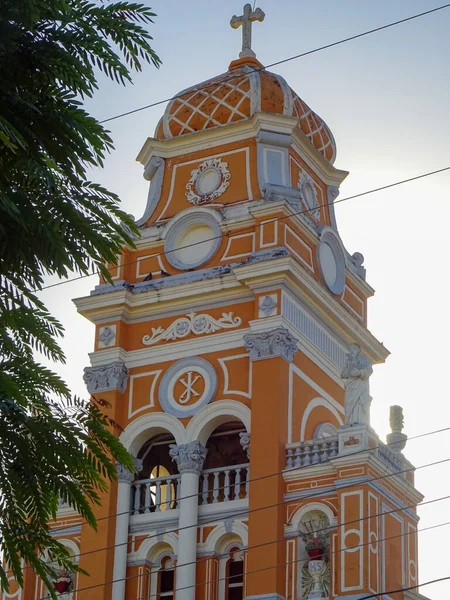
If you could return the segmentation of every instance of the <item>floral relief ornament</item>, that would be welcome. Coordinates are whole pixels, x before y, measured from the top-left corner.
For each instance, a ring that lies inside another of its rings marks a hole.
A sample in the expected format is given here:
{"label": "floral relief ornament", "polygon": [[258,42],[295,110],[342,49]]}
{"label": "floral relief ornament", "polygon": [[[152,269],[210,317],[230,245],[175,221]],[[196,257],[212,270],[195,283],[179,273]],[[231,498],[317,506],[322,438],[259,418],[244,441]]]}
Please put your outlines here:
{"label": "floral relief ornament", "polygon": [[306,210],[302,215],[317,222],[320,220],[320,206],[318,200],[315,183],[311,176],[303,170],[299,176],[298,187],[300,194],[300,198]]}
{"label": "floral relief ornament", "polygon": [[212,158],[206,160],[191,172],[191,177],[186,187],[187,190],[186,195],[187,199],[191,204],[200,205],[209,203],[215,200],[224,193],[230,184],[231,174],[228,169],[228,163],[223,161],[219,158]]}
{"label": "floral relief ornament", "polygon": [[243,320],[239,317],[234,317],[234,312],[226,313],[222,313],[222,318],[216,319],[207,314],[198,314],[191,312],[175,321],[166,329],[160,327],[156,328],[152,328],[152,335],[145,335],[142,339],[142,343],[147,346],[153,345],[163,340],[173,340],[185,338],[191,333],[196,335],[200,335],[212,333],[221,329],[231,329],[241,325]]}

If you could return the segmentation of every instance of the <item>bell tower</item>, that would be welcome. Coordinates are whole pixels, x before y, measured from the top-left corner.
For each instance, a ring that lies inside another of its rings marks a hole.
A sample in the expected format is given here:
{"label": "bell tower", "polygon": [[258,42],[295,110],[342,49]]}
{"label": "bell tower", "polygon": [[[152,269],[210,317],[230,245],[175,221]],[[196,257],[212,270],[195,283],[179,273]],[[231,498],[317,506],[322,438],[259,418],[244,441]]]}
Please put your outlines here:
{"label": "bell tower", "polygon": [[367,301],[372,294],[360,252],[348,253],[338,232],[333,203],[348,172],[335,168],[336,144],[329,128],[280,76],[265,69],[251,49],[251,26],[265,14],[249,5],[231,23],[244,29],[242,52],[223,74],[179,93],[167,106],[153,137],[147,138],[138,156],[150,186],[135,248],[125,248],[111,272],[113,283],[100,282],[88,297],[75,299],[78,311],[96,325],[95,347],[84,376],[89,392],[108,399],[112,416],[122,427],[121,440],[137,460],[134,474],[118,466],[118,483],[112,486],[99,510],[99,532],[93,533],[68,507],[61,509],[60,522],[71,526],[64,535],[80,552],[80,565],[91,574],[79,576],[71,595],[83,594],[82,600],[313,600],[321,598],[355,600],[382,593],[391,600],[423,598],[414,592],[389,594],[393,590],[417,585],[417,515],[414,507],[423,498],[415,488],[413,468],[401,452],[406,442],[401,408],[393,407],[391,443],[384,445],[370,425],[370,376],[374,365],[383,363],[389,353],[367,328]]}

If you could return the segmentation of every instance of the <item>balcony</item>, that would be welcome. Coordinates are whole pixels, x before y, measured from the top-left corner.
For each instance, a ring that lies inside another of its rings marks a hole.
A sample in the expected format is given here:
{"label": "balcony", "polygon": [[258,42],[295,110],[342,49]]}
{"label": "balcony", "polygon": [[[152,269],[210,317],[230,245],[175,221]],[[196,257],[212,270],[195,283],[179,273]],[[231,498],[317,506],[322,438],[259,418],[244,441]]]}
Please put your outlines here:
{"label": "balcony", "polygon": [[[199,520],[206,522],[218,514],[226,516],[245,512],[248,506],[249,480],[249,464],[247,454],[241,443],[239,434],[246,431],[241,422],[231,422],[219,426],[210,436],[206,444],[207,452],[203,470],[200,474],[198,492]],[[138,455],[143,464],[143,468],[138,478],[131,485],[130,507],[131,517],[130,525],[133,530],[137,531],[153,524],[176,526],[182,497],[181,486],[181,477],[177,470],[176,464],[170,456],[170,446],[176,442],[169,434],[160,434],[145,442]]]}
{"label": "balcony", "polygon": [[[205,505],[248,499],[249,473],[249,463],[210,469],[202,471],[199,484],[199,505]],[[166,476],[140,480],[133,482],[131,489],[131,515],[139,515],[173,510],[178,508],[180,497],[180,474]]]}
{"label": "balcony", "polygon": [[[286,445],[286,469],[292,469],[310,466],[328,462],[334,458],[339,457],[339,434],[321,438],[294,443]],[[401,452],[397,452],[391,449],[388,445],[383,443],[373,431],[369,429],[364,448],[355,451],[356,454],[363,452],[368,452],[382,463],[386,470],[392,474],[397,474],[399,478],[411,481],[413,480],[412,471],[412,466],[405,458]],[[345,452],[345,456],[351,456],[352,452]]]}

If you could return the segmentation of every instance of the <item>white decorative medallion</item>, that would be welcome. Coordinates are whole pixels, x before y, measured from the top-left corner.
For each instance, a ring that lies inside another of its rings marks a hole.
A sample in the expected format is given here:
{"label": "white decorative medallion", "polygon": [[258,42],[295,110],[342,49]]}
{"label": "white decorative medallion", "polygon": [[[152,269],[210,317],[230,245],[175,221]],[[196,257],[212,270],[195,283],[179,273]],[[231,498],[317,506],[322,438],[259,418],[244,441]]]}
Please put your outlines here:
{"label": "white decorative medallion", "polygon": [[277,314],[278,299],[276,294],[272,294],[260,298],[258,316],[259,318],[272,316]]}
{"label": "white decorative medallion", "polygon": [[167,329],[160,327],[156,328],[152,328],[152,335],[145,335],[142,339],[142,343],[147,346],[153,345],[163,340],[171,340],[182,339],[186,337],[191,333],[198,335],[213,333],[221,329],[230,329],[238,327],[243,323],[241,317],[234,317],[234,312],[226,313],[222,313],[222,318],[216,319],[207,313],[199,314],[192,312],[174,321]]}
{"label": "white decorative medallion", "polygon": [[300,192],[300,198],[307,212],[303,214],[317,222],[320,220],[320,205],[318,201],[317,193],[314,180],[309,174],[304,171],[300,173],[298,184],[298,188]]}
{"label": "white decorative medallion", "polygon": [[219,158],[211,158],[206,160],[191,172],[191,178],[186,187],[186,197],[191,204],[200,205],[212,202],[222,195],[230,184],[231,174],[228,169],[228,163],[223,161]]}
{"label": "white decorative medallion", "polygon": [[116,325],[109,325],[111,326],[106,326],[99,328],[98,341],[98,347],[101,348],[113,346],[115,345],[116,333]]}
{"label": "white decorative medallion", "polygon": [[183,359],[177,362],[168,369],[162,378],[159,390],[159,401],[164,411],[179,418],[191,416],[213,399],[217,388],[217,374],[211,364],[202,358],[195,357]]}

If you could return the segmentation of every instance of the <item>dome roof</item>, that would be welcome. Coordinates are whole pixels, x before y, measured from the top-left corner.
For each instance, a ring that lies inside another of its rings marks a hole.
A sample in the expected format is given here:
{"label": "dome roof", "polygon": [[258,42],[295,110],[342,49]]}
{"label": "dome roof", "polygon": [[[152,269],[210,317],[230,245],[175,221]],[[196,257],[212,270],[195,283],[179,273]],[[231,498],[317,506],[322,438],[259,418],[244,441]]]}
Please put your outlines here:
{"label": "dome roof", "polygon": [[265,112],[295,117],[298,119],[298,126],[314,146],[328,161],[333,162],[336,155],[336,146],[332,133],[324,121],[308,107],[306,103],[292,90],[281,76],[268,71],[256,60],[251,61],[247,59],[234,61],[227,72],[183,91],[170,101],[161,120],[156,129],[155,136],[159,139],[168,139],[248,119],[258,112]]}

